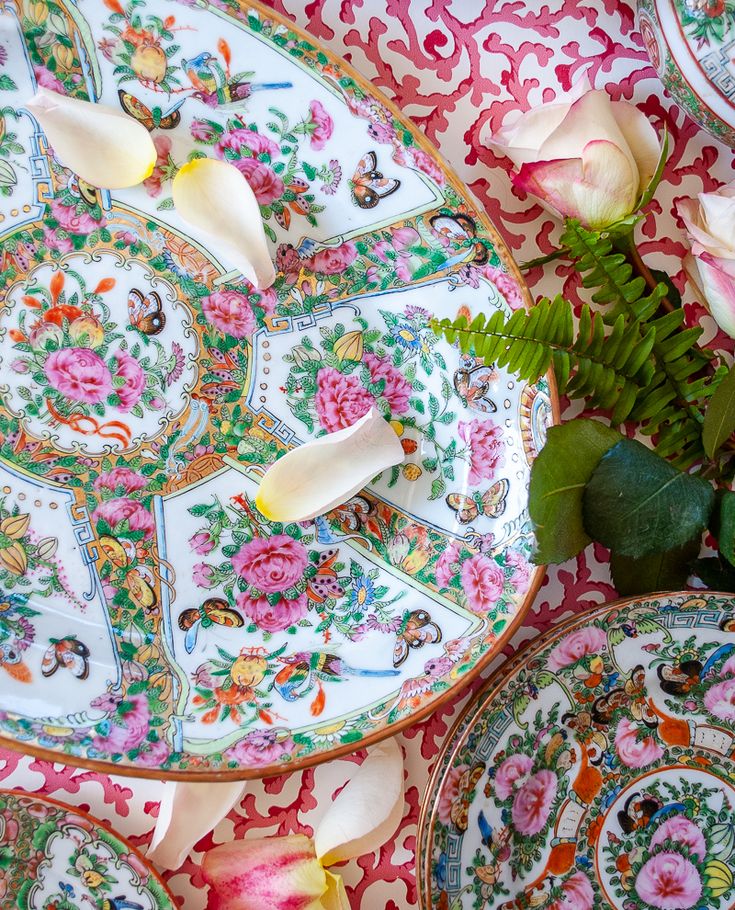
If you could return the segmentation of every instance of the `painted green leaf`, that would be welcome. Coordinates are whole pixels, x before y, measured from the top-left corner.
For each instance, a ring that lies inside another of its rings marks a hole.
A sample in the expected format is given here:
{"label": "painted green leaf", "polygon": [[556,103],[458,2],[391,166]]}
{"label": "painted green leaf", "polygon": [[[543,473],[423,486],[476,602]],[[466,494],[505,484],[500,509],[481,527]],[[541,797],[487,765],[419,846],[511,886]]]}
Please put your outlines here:
{"label": "painted green leaf", "polygon": [[620,595],[627,596],[657,592],[679,590],[685,587],[690,573],[693,560],[698,556],[701,541],[697,538],[683,546],[662,552],[652,553],[639,558],[635,558],[612,553],[610,567],[614,585]]}
{"label": "painted green leaf", "polygon": [[702,437],[705,454],[712,459],[722,445],[735,431],[735,366],[733,366],[714,392],[707,408],[703,425]]}
{"label": "painted green leaf", "polygon": [[638,441],[624,439],[605,453],[592,474],[583,496],[583,522],[586,532],[619,555],[639,558],[650,553],[666,551],[683,545],[699,536],[707,524],[714,502],[714,490],[708,482],[680,471]]}
{"label": "painted green leaf", "polygon": [[535,527],[537,547],[533,560],[539,564],[563,562],[579,553],[592,540],[583,527],[582,499],[585,486],[603,455],[621,440],[620,434],[599,422],[586,419],[576,419],[560,426],[549,428],[546,444],[533,464],[529,492],[529,512]]}

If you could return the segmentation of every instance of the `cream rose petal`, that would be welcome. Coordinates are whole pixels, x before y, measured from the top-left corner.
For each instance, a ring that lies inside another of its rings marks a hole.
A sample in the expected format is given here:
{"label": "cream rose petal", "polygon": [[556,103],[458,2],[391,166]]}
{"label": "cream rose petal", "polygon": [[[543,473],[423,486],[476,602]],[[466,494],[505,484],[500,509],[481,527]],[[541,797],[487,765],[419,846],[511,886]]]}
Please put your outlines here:
{"label": "cream rose petal", "polygon": [[656,170],[661,153],[661,145],[657,132],[646,116],[635,106],[625,101],[616,101],[611,103],[612,112],[618,126],[635,160],[639,174],[639,193],[643,192],[648,186]]}
{"label": "cream rose petal", "polygon": [[705,193],[699,194],[699,202],[703,224],[707,231],[718,243],[722,249],[729,250],[731,258],[735,258],[735,197],[718,193]]}
{"label": "cream rose petal", "polygon": [[702,210],[698,199],[680,199],[676,205],[677,214],[683,219],[695,255],[700,255],[705,252],[719,258],[735,258],[735,254],[729,245],[724,245],[712,235],[704,223]]}
{"label": "cream rose petal", "polygon": [[40,87],[35,96],[26,103],[27,108],[40,124],[58,160],[92,186],[110,189],[126,188],[140,183],[152,173],[157,157],[156,149],[149,133],[143,125],[122,111],[108,106],[66,96]]}
{"label": "cream rose petal", "polygon": [[210,245],[215,256],[221,255],[233,267],[238,269],[246,279],[258,289],[268,289],[275,279],[275,270],[268,248],[260,210],[256,197],[242,173],[233,164],[208,158],[200,158],[187,163],[177,173],[172,184],[172,195],[175,208],[182,219],[200,234],[202,239]]}
{"label": "cream rose petal", "polygon": [[290,451],[271,466],[261,482],[255,504],[267,519],[283,522],[303,521],[316,517],[347,501],[382,471],[402,462],[404,454],[400,441],[391,427],[376,408],[372,408],[369,412],[349,427],[311,441]]}
{"label": "cream rose petal", "polygon": [[395,739],[389,739],[371,749],[367,757],[353,777],[333,801],[316,828],[314,839],[317,856],[326,865],[347,860],[374,851],[388,840],[399,825],[403,813],[404,774],[402,752]]}
{"label": "cream rose petal", "polygon": [[146,857],[164,869],[175,869],[181,866],[195,844],[218,824],[241,799],[246,785],[241,781],[221,783],[169,782],[164,783],[158,818],[152,839]]}
{"label": "cream rose petal", "polygon": [[705,303],[718,326],[731,337],[735,338],[735,274],[731,274],[723,267],[724,263],[706,253],[701,257],[695,257],[699,280],[694,282],[701,288]]}

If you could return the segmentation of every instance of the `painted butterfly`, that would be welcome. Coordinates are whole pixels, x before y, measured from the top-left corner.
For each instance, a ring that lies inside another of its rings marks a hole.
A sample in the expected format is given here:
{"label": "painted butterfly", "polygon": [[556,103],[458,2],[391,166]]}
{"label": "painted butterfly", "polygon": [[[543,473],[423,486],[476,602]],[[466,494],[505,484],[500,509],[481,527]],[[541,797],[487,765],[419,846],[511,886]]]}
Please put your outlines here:
{"label": "painted butterfly", "polygon": [[50,638],[50,646],[46,651],[42,659],[41,669],[44,677],[50,677],[61,667],[69,669],[76,678],[84,680],[89,676],[89,660],[90,652],[87,646],[73,636],[59,640]]}
{"label": "painted butterfly", "polygon": [[457,393],[462,399],[466,407],[486,413],[497,413],[497,406],[489,394],[491,383],[497,379],[498,375],[493,367],[487,366],[471,357],[462,357],[462,367],[455,371],[453,379],[454,387]]}
{"label": "painted butterfly", "polygon": [[438,625],[432,621],[431,615],[424,608],[404,613],[400,629],[397,633],[396,642],[394,647],[393,664],[395,668],[404,663],[409,654],[409,648],[416,649],[423,647],[427,643],[436,643],[442,640],[442,632]]}
{"label": "painted butterfly", "polygon": [[466,832],[468,825],[468,817],[471,798],[473,792],[483,774],[485,767],[484,763],[477,763],[463,773],[459,779],[458,794],[451,806],[450,813],[451,821],[460,832]]}
{"label": "painted butterfly", "polygon": [[240,389],[240,384],[233,378],[233,372],[240,369],[238,363],[232,358],[230,354],[213,347],[207,347],[208,352],[214,363],[206,369],[207,374],[216,378],[212,381],[208,381],[201,386],[201,393],[209,398],[216,399],[229,392]]}
{"label": "painted butterfly", "polygon": [[88,205],[93,206],[98,203],[98,189],[87,182],[80,177],[77,177],[77,186],[80,196]]}
{"label": "painted butterfly", "polygon": [[166,325],[166,318],[163,309],[163,304],[159,295],[156,291],[152,291],[147,295],[134,287],[128,294],[128,306],[129,322],[131,326],[148,336],[158,335]]}
{"label": "painted butterfly", "polygon": [[481,241],[476,240],[476,226],[474,220],[466,215],[459,213],[454,215],[435,215],[430,220],[431,227],[440,235],[455,240],[465,241],[472,246],[474,253],[472,261],[475,265],[485,265],[491,257],[487,248]]}
{"label": "painted butterfly", "polygon": [[120,104],[125,112],[140,122],[149,132],[156,128],[165,129],[173,129],[179,124],[181,117],[179,109],[183,103],[183,99],[163,115],[160,108],[151,109],[129,92],[119,89],[118,94]]}
{"label": "painted butterfly", "polygon": [[387,179],[376,169],[377,165],[376,155],[373,151],[369,151],[360,159],[350,184],[354,202],[363,209],[370,209],[376,207],[380,199],[395,192],[400,186],[401,182],[397,179]]}
{"label": "painted butterfly", "polygon": [[13,263],[20,272],[26,272],[30,267],[36,249],[34,244],[25,240],[19,240],[15,250],[4,249],[2,257],[2,267],[0,271],[4,271]]}
{"label": "painted butterfly", "polygon": [[183,610],[178,618],[178,624],[180,629],[185,632],[184,646],[187,653],[192,653],[195,647],[199,628],[208,628],[214,624],[238,629],[244,625],[244,620],[234,609],[230,608],[226,601],[220,598],[209,598],[198,608],[191,608]]}
{"label": "painted butterfly", "polygon": [[491,518],[497,518],[503,514],[507,504],[506,500],[510,487],[509,480],[502,478],[496,482],[483,494],[476,493],[474,497],[456,493],[447,494],[446,501],[449,507],[457,513],[457,519],[464,524],[471,523],[481,514]]}
{"label": "painted butterfly", "polygon": [[317,562],[317,572],[309,582],[307,588],[307,596],[319,605],[329,598],[338,598],[343,596],[345,592],[338,580],[337,572],[333,567],[339,555],[338,549],[330,548],[321,553]]}

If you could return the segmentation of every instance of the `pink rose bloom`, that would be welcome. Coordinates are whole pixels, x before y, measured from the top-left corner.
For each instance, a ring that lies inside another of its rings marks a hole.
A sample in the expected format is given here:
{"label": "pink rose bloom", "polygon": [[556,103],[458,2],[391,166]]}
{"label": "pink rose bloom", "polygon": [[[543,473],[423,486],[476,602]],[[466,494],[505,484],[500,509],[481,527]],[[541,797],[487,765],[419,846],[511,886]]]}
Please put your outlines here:
{"label": "pink rose bloom", "polygon": [[703,862],[706,854],[706,843],[700,828],[692,821],[683,815],[677,814],[665,820],[656,830],[650,841],[649,849],[665,845],[666,841],[685,846],[689,849],[690,854],[697,856]]}
{"label": "pink rose bloom", "polygon": [[420,241],[420,235],[413,227],[400,227],[392,230],[392,243],[395,249],[400,250],[404,250]]}
{"label": "pink rose bloom", "polygon": [[212,551],[215,546],[215,542],[211,535],[206,531],[198,531],[188,540],[192,551],[198,554],[205,555]]}
{"label": "pink rose bloom", "polygon": [[311,147],[316,150],[321,150],[325,147],[327,140],[332,136],[334,125],[332,119],[320,101],[316,100],[311,100],[309,107],[313,128],[310,139]]}
{"label": "pink rose bloom", "polygon": [[207,320],[219,330],[236,338],[243,338],[252,336],[256,326],[255,318],[248,299],[244,294],[231,290],[213,291],[201,300],[202,310]]}
{"label": "pink rose bloom", "polygon": [[456,563],[458,559],[460,551],[460,544],[454,540],[441,554],[436,564],[435,573],[436,583],[439,589],[443,589],[449,587],[451,580],[455,577],[457,570]]}
{"label": "pink rose bloom", "polygon": [[639,872],[633,885],[638,897],[647,904],[659,910],[688,910],[696,906],[702,894],[702,884],[700,875],[694,864],[677,852],[662,852],[648,859]]}
{"label": "pink rose bloom", "polygon": [[255,538],[240,549],[232,558],[233,568],[247,583],[266,593],[279,593],[288,589],[300,581],[308,562],[308,553],[303,545],[288,535],[280,534],[265,538]]}
{"label": "pink rose bloom", "polygon": [[351,241],[347,241],[339,246],[321,250],[313,255],[310,259],[311,266],[315,272],[329,275],[338,274],[342,272],[353,263],[357,256],[357,250],[355,244]]}
{"label": "pink rose bloom", "polygon": [[244,148],[252,151],[254,157],[264,153],[272,158],[279,155],[280,149],[278,145],[268,137],[246,128],[241,128],[225,133],[215,145],[215,153],[221,158],[235,162],[231,159],[226,159],[225,151],[229,150],[239,155]]}
{"label": "pink rose bloom", "polygon": [[43,87],[62,94],[66,94],[66,90],[63,85],[46,67],[34,65],[33,68],[34,74],[38,87]]}
{"label": "pink rose bloom", "polygon": [[374,398],[362,384],[357,376],[353,375],[348,376],[331,367],[324,367],[317,372],[317,393],[315,399],[316,410],[322,427],[331,433],[350,426],[367,413],[374,404]]}
{"label": "pink rose bloom", "polygon": [[496,794],[499,800],[506,800],[514,793],[518,784],[523,782],[530,773],[533,766],[533,760],[528,755],[516,754],[508,757],[497,767],[494,781]]}
{"label": "pink rose bloom", "polygon": [[190,126],[190,131],[193,138],[199,141],[206,142],[213,142],[219,133],[209,122],[197,119],[193,119]]}
{"label": "pink rose bloom", "polygon": [[285,190],[285,186],[282,180],[269,165],[259,161],[255,158],[240,158],[231,161],[241,172],[248,182],[260,205],[268,205],[281,198]]}
{"label": "pink rose bloom", "polygon": [[124,379],[126,384],[116,389],[117,394],[120,402],[119,409],[124,412],[129,412],[140,400],[146,385],[146,377],[138,361],[125,352],[120,352],[115,355],[117,363],[116,376]]}
{"label": "pink rose bloom", "polygon": [[150,713],[146,697],[140,693],[126,697],[126,701],[131,707],[126,713],[112,718],[112,725],[107,736],[96,735],[93,741],[93,747],[101,752],[110,754],[123,753],[136,748],[144,741],[149,730]]}
{"label": "pink rose bloom", "polygon": [[538,834],[546,825],[557,790],[557,777],[551,770],[541,770],[526,780],[516,793],[513,803],[511,813],[513,823],[517,831],[522,835],[531,836]]}
{"label": "pink rose bloom", "polygon": [[49,383],[64,396],[75,401],[93,404],[102,402],[112,392],[112,377],[105,363],[99,355],[87,348],[64,348],[52,352],[45,361],[44,370]]}
{"label": "pink rose bloom", "polygon": [[225,752],[225,756],[243,766],[273,764],[290,753],[294,746],[293,741],[290,736],[284,736],[286,730],[270,729],[252,731]]}
{"label": "pink rose bloom", "polygon": [[509,580],[509,584],[515,587],[520,594],[527,589],[529,583],[531,571],[530,565],[523,554],[516,550],[508,550],[505,555],[505,563],[507,567],[512,567],[514,570]]}
{"label": "pink rose bloom", "polygon": [[411,385],[403,376],[388,360],[382,359],[373,354],[364,354],[363,361],[370,371],[371,382],[375,384],[381,381],[385,381],[385,387],[380,397],[385,398],[391,408],[392,412],[400,414],[405,413],[409,407],[409,397],[411,393]]}
{"label": "pink rose bloom", "polygon": [[115,490],[121,486],[126,494],[143,489],[148,485],[148,479],[141,474],[126,467],[117,467],[109,471],[101,473],[94,482],[94,488],[97,490],[104,489]]}
{"label": "pink rose bloom", "polygon": [[66,237],[60,237],[57,231],[44,226],[43,229],[44,239],[44,243],[49,249],[59,251],[61,254],[70,252],[73,248],[73,244],[70,238]]}
{"label": "pink rose bloom", "polygon": [[623,764],[631,768],[644,768],[663,756],[663,750],[651,734],[639,739],[639,728],[627,718],[622,718],[618,725],[615,737],[615,744],[618,755]]}
{"label": "pink rose bloom", "polygon": [[272,315],[278,302],[278,296],[272,287],[256,291],[260,298],[256,302],[264,310],[267,315]]}
{"label": "pink rose bloom", "polygon": [[478,554],[465,561],[462,566],[461,573],[462,586],[468,601],[469,608],[474,612],[480,614],[488,613],[498,602],[502,596],[504,585],[504,574],[502,569],[492,560],[486,556]]}
{"label": "pink rose bloom", "polygon": [[577,630],[565,636],[562,640],[551,652],[547,661],[549,669],[554,672],[571,665],[586,656],[592,654],[597,654],[606,648],[607,640],[606,632],[595,626],[589,626]]}
{"label": "pink rose bloom", "polygon": [[103,519],[113,528],[127,519],[129,530],[134,531],[143,531],[146,538],[151,537],[155,527],[155,523],[152,514],[140,503],[125,497],[119,497],[100,503],[93,512],[92,519],[96,521]]}
{"label": "pink rose bloom", "polygon": [[213,582],[215,571],[213,567],[206,563],[202,562],[194,565],[192,572],[192,577],[195,584],[200,588],[208,589],[214,586]]}
{"label": "pink rose bloom", "polygon": [[243,613],[251,619],[260,629],[272,633],[282,631],[291,627],[299,620],[304,617],[308,609],[308,600],[305,594],[300,594],[297,598],[292,600],[281,598],[275,606],[271,605],[266,597],[254,598],[245,593],[240,593],[237,598],[237,603]]}
{"label": "pink rose bloom", "polygon": [[104,224],[104,220],[98,221],[91,216],[87,210],[77,214],[76,206],[67,206],[55,199],[50,202],[51,211],[54,217],[59,223],[60,227],[72,233],[79,234],[90,234],[97,228]]}
{"label": "pink rose bloom", "polygon": [[468,769],[468,765],[462,764],[454,767],[449,771],[445,779],[439,798],[437,809],[437,814],[439,819],[443,824],[448,825],[451,820],[451,812],[454,801],[458,798],[460,790],[460,781],[463,775]]}
{"label": "pink rose bloom", "polygon": [[723,720],[735,721],[735,679],[731,678],[711,687],[704,696],[704,704],[708,711],[715,716]]}
{"label": "pink rose bloom", "polygon": [[502,441],[502,428],[489,420],[476,418],[468,422],[462,421],[458,422],[458,431],[461,438],[468,447],[470,454],[470,468],[468,480],[471,485],[477,485],[483,480],[491,480],[495,475],[496,471],[504,465],[504,445]]}
{"label": "pink rose bloom", "polygon": [[166,742],[159,740],[154,743],[148,743],[144,751],[140,752],[136,760],[136,764],[142,765],[143,767],[154,768],[161,768],[170,755],[170,749]]}
{"label": "pink rose bloom", "polygon": [[592,910],[593,906],[594,893],[588,878],[581,872],[575,872],[560,886],[564,896],[552,904],[548,910]]}

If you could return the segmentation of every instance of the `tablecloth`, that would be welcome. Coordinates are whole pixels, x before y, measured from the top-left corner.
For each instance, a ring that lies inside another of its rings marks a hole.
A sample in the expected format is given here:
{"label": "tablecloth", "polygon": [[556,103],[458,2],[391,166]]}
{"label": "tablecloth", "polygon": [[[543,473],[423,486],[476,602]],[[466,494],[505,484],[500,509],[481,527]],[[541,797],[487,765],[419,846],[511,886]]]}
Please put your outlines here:
{"label": "tablecloth", "polygon": [[[668,99],[649,63],[635,24],[633,3],[610,0],[313,0],[273,0],[269,5],[286,15],[356,67],[399,104],[437,146],[478,198],[519,263],[551,251],[559,226],[534,201],[512,191],[507,172],[509,162],[481,145],[480,137],[500,124],[506,112],[559,98],[586,69],[594,86],[608,90],[614,98],[633,100],[658,125],[667,123],[673,146],[663,182],[640,229],[641,251],[653,266],[667,269],[680,289],[686,284],[681,259],[687,249],[673,213],[675,199],[711,190],[733,178],[733,152],[708,137]],[[492,667],[428,720],[398,737],[405,752],[407,774],[404,816],[398,834],[377,853],[352,862],[342,868],[353,910],[408,910],[416,906],[415,861],[416,821],[431,766],[457,714],[492,671]],[[182,868],[164,876],[183,910],[201,910],[207,902],[199,865],[203,850],[234,837],[310,832],[337,788],[342,786],[359,755],[300,773],[249,784],[241,806],[199,843]],[[158,808],[161,783],[109,776],[30,759],[11,752],[0,752],[0,784],[45,793],[68,803],[81,806],[144,848],[149,840]],[[603,548],[594,546],[574,561],[550,569],[524,624],[506,652],[577,610],[615,598]],[[526,277],[534,295],[564,293],[579,302],[578,280],[566,265],[536,268]],[[683,296],[689,321],[701,320],[703,312],[687,287]],[[570,417],[579,409],[564,407],[563,416]]]}

